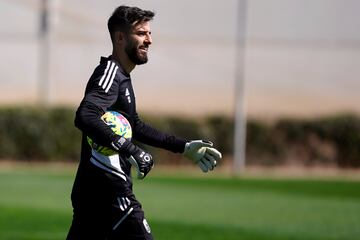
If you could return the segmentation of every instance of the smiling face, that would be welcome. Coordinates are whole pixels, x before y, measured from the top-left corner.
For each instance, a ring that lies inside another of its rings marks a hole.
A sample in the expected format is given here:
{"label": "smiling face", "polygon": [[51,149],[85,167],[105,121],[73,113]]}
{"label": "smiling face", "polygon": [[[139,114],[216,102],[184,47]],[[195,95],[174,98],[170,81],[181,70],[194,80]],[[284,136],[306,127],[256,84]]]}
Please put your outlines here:
{"label": "smiling face", "polygon": [[151,45],[152,41],[150,28],[150,24],[147,20],[146,22],[142,22],[138,23],[135,24],[130,31],[126,36],[126,38],[125,51],[129,58],[131,62],[132,62],[137,65],[145,64],[148,60],[148,55],[147,57],[149,46]]}

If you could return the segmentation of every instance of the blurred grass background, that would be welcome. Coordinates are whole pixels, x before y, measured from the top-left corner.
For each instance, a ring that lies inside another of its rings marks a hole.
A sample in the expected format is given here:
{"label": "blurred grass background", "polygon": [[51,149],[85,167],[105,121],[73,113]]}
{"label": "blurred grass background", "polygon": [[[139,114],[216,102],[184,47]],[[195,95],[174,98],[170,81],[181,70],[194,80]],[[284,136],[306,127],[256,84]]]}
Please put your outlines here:
{"label": "blurred grass background", "polygon": [[[360,239],[360,230],[357,226],[360,221],[360,181],[355,179],[347,179],[339,177],[320,177],[308,179],[304,178],[259,176],[230,177],[222,174],[205,175],[179,169],[166,173],[163,168],[154,171],[145,181],[135,181],[135,192],[138,199],[142,202],[155,239],[191,239],[198,240],[207,239],[211,240],[266,239],[300,239],[326,239],[351,240]],[[70,193],[75,171],[75,166],[62,166],[58,164],[53,166],[12,165],[0,169],[0,240],[25,240],[32,239],[36,240],[65,239],[71,219]]]}

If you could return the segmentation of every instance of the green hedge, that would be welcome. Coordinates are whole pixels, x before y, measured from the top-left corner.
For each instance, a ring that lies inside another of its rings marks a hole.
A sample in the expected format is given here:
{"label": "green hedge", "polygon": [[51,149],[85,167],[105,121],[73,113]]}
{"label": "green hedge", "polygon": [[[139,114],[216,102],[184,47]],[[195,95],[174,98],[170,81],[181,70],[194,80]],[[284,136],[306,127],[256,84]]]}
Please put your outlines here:
{"label": "green hedge", "polygon": [[360,167],[360,118],[354,115],[342,114],[343,115],[332,116],[315,119],[309,119],[305,120],[299,119],[281,119],[272,124],[267,124],[257,121],[249,121],[247,129],[247,152],[248,162],[252,163],[269,165],[290,164],[310,166],[320,165],[335,166],[345,168]]}
{"label": "green hedge", "polygon": [[[346,168],[351,167],[360,167],[360,118],[354,115],[345,114],[323,118],[302,120],[298,119],[281,119],[271,124],[256,120],[249,120],[247,124],[246,155],[248,164],[272,165],[293,164],[310,166],[315,165],[332,165]],[[51,161],[55,160],[70,161],[79,161],[81,134],[74,126],[75,109],[63,107],[48,108],[26,107],[9,107],[0,109],[0,159],[12,159],[28,161],[38,160]],[[143,115],[144,121],[165,132],[189,139],[205,139],[213,141],[216,147],[226,156],[233,156],[234,122],[232,118],[221,116],[198,118],[158,117]],[[185,163],[181,156],[157,149],[144,146],[150,150],[159,162]]]}
{"label": "green hedge", "polygon": [[332,164],[341,167],[360,167],[360,120],[357,116],[345,114],[345,115],[334,116],[330,117],[304,121],[296,120],[283,120],[278,122],[275,127],[276,131],[280,133],[287,146],[293,147],[296,146],[300,146],[306,150],[306,153],[304,159],[308,165],[319,163],[320,164]]}
{"label": "green hedge", "polygon": [[6,108],[0,110],[0,158],[5,159],[14,159],[27,161],[36,160],[53,160],[62,159],[70,160],[77,159],[79,154],[81,134],[74,126],[73,122],[74,118],[74,110],[67,108],[58,108],[44,109],[28,107],[26,108]]}

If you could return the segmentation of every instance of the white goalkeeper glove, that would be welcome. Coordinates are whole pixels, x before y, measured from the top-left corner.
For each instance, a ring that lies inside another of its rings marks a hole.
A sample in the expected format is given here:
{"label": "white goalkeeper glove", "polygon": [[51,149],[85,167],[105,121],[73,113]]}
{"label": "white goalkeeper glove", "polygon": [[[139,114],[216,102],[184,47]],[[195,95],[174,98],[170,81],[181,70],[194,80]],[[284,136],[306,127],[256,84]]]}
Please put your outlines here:
{"label": "white goalkeeper glove", "polygon": [[219,151],[212,147],[214,143],[207,141],[199,140],[195,140],[186,143],[183,155],[188,158],[194,162],[198,164],[198,165],[204,173],[205,172],[212,171],[217,164],[217,161],[221,159],[222,157],[221,153]]}

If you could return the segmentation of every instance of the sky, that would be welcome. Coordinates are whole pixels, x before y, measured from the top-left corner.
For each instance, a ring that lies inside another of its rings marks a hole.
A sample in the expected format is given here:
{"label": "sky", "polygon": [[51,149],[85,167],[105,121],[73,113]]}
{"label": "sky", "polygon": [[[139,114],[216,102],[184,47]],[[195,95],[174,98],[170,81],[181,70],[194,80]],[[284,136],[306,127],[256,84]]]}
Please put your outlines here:
{"label": "sky", "polygon": [[[239,24],[238,9],[238,0],[214,1],[200,0],[196,1],[132,0],[121,3],[156,11],[156,17],[151,24],[153,40],[149,55],[149,63],[138,67],[131,73],[136,93],[138,110],[151,113],[187,115],[222,114],[232,115],[234,110],[236,72],[238,52],[236,46],[239,27],[245,26],[244,72],[242,72],[245,107],[248,115],[262,117],[286,115],[301,116],[315,115],[349,111],[360,113],[359,97],[360,83],[360,16],[357,11],[360,7],[360,0],[247,0],[244,24]],[[76,0],[51,0],[51,17],[49,86],[46,100],[51,104],[68,104],[77,106],[81,100],[87,80],[98,63],[100,57],[111,54],[111,45],[106,27],[106,21],[119,1]],[[39,76],[46,66],[39,66],[40,47],[37,36],[38,26],[39,0],[0,0],[0,46],[1,54],[2,74],[0,104],[25,103],[36,103],[39,98]]]}

